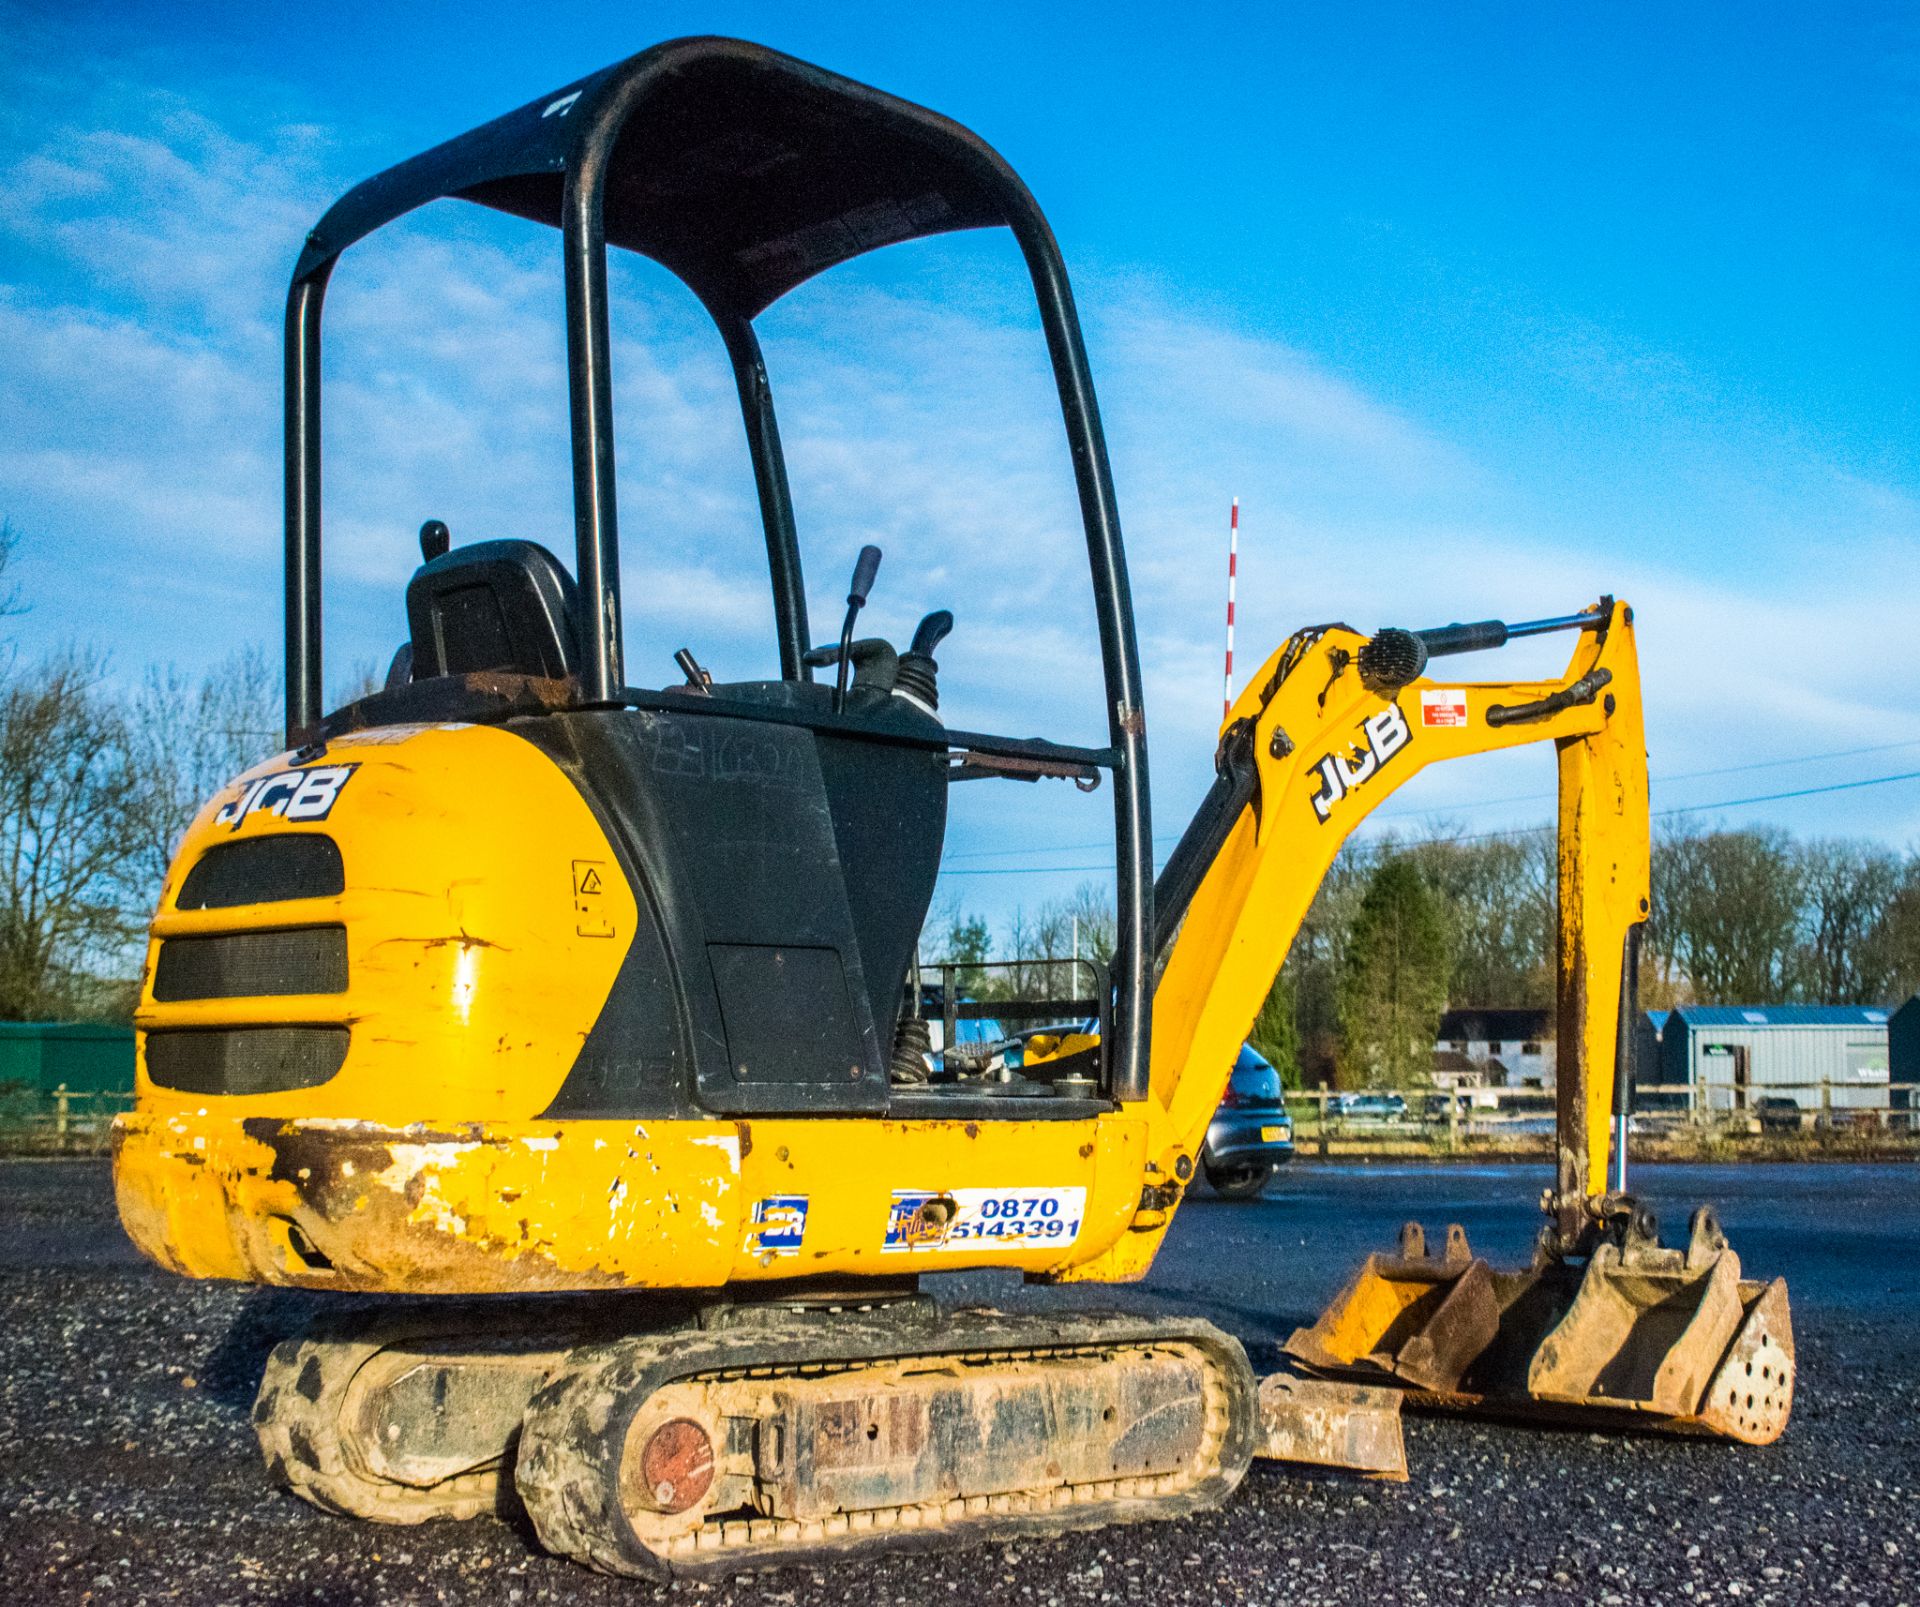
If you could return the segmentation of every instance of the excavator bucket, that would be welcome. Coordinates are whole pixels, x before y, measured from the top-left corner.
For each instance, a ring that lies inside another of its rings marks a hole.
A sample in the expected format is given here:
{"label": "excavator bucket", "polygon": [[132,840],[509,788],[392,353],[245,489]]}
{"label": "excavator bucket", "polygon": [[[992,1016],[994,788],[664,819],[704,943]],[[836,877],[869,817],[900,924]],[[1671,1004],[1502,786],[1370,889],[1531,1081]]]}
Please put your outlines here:
{"label": "excavator bucket", "polygon": [[1695,1212],[1688,1249],[1666,1249],[1632,1232],[1594,1247],[1584,1263],[1547,1257],[1526,1271],[1499,1272],[1470,1252],[1463,1229],[1450,1226],[1444,1253],[1430,1257],[1417,1223],[1404,1228],[1398,1254],[1374,1254],[1313,1326],[1296,1331],[1284,1348],[1313,1373],[1402,1386],[1412,1404],[1511,1418],[1668,1430],[1766,1445],[1781,1435],[1791,1410],[1796,1369],[1786,1282],[1746,1280],[1709,1210]]}

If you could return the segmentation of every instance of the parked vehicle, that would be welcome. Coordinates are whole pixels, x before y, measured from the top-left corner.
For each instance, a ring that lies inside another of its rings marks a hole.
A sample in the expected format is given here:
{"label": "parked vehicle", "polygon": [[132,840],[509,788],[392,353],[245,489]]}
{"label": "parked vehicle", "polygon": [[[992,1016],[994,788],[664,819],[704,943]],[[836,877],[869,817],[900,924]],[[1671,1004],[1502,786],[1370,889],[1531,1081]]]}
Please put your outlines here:
{"label": "parked vehicle", "polygon": [[1227,1091],[1209,1126],[1201,1157],[1201,1171],[1217,1194],[1227,1199],[1251,1199],[1260,1195],[1280,1165],[1294,1158],[1293,1123],[1285,1108],[1282,1081],[1274,1067],[1249,1045],[1243,1045],[1234,1065]]}
{"label": "parked vehicle", "polygon": [[1355,1121],[1404,1121],[1409,1119],[1408,1103],[1400,1093],[1357,1092],[1341,1094],[1328,1101],[1328,1115]]}
{"label": "parked vehicle", "polygon": [[1765,1096],[1758,1099],[1755,1107],[1762,1132],[1797,1132],[1803,1127],[1803,1109],[1799,1101],[1790,1096]]}

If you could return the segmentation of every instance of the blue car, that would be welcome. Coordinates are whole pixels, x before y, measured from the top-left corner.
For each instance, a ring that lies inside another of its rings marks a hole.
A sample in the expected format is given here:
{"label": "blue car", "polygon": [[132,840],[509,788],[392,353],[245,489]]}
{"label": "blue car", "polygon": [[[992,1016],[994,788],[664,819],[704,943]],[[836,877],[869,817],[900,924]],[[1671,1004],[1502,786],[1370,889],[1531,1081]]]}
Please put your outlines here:
{"label": "blue car", "polygon": [[1274,1067],[1250,1046],[1243,1046],[1236,1060],[1225,1095],[1210,1124],[1201,1155],[1201,1169],[1214,1191],[1226,1199],[1250,1199],[1259,1196],[1280,1166],[1294,1157],[1293,1123],[1285,1108],[1281,1077]]}

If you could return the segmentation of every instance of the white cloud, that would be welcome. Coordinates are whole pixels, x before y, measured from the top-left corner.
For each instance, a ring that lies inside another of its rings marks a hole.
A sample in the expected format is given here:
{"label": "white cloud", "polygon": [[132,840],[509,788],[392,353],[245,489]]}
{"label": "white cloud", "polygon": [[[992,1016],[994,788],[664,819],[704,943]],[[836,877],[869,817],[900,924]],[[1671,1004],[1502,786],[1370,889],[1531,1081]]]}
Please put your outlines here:
{"label": "white cloud", "polygon": [[[1908,693],[1920,679],[1907,590],[1885,578],[1920,533],[1910,494],[1816,464],[1785,481],[1773,469],[1721,465],[1709,494],[1808,521],[1807,561],[1783,578],[1731,547],[1699,548],[1610,526],[1572,494],[1524,482],[1515,461],[1487,462],[1308,354],[1128,277],[1081,285],[1122,501],[1148,683],[1161,833],[1172,834],[1208,782],[1217,713],[1226,499],[1242,496],[1241,678],[1296,625],[1343,617],[1358,627],[1570,611],[1609,589],[1639,605],[1656,768],[1698,768],[1698,756],[1794,753],[1920,734]],[[347,174],[324,131],[291,123],[242,139],[203,106],[101,83],[0,171],[0,241],[26,265],[0,291],[0,508],[23,529],[36,632],[113,637],[129,670],[147,656],[211,662],[239,639],[272,639],[279,616],[279,306],[297,240]],[[953,608],[945,709],[956,724],[1102,740],[1102,701],[1080,526],[1049,371],[1011,246],[987,236],[926,243],[804,289],[769,315],[765,333],[806,545],[816,635],[835,627],[854,550],[872,540],[888,550],[868,627],[902,640],[926,609]],[[328,628],[336,662],[383,657],[393,644],[418,521],[442,516],[461,538],[528,535],[571,557],[566,391],[557,249],[548,233],[451,202],[353,248],[327,309]],[[631,678],[671,679],[670,651],[687,644],[722,678],[771,672],[770,616],[755,503],[729,371],[691,299],[648,265],[618,267],[615,360]],[[964,804],[963,848],[991,844],[1014,803],[1040,808],[1020,842],[1079,841],[1105,810],[1051,785]],[[1537,757],[1434,772],[1403,806],[1456,810],[1537,784]],[[1564,638],[1499,660],[1467,660],[1462,670],[1521,675],[1557,667]],[[1610,383],[1670,383],[1657,356],[1605,361]],[[1882,817],[1902,830],[1914,814],[1885,800]]]}

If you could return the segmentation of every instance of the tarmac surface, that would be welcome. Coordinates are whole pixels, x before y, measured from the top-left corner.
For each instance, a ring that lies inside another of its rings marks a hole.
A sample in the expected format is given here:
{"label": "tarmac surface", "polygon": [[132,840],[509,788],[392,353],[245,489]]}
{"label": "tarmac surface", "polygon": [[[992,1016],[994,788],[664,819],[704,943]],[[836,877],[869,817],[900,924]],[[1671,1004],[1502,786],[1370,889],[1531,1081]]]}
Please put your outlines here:
{"label": "tarmac surface", "polygon": [[[1800,1368],[1795,1417],[1782,1442],[1763,1450],[1659,1437],[1612,1438],[1432,1417],[1407,1419],[1410,1483],[1392,1485],[1259,1463],[1224,1509],[1197,1517],[1064,1538],[667,1586],[603,1578],[540,1553],[523,1523],[490,1519],[395,1530],[330,1518],[267,1485],[247,1416],[265,1353],[324,1297],[179,1281],[141,1262],[118,1231],[104,1162],[0,1162],[0,1602],[371,1603],[728,1603],[1073,1607],[1096,1603],[1765,1603],[1920,1604],[1920,1167],[1908,1165],[1645,1166],[1633,1181],[1677,1233],[1693,1201],[1713,1200],[1748,1273],[1790,1279]],[[1273,1366],[1275,1342],[1315,1314],[1370,1249],[1388,1247],[1402,1218],[1463,1222],[1481,1254],[1524,1263],[1542,1168],[1297,1165],[1258,1203],[1228,1204],[1199,1193],[1183,1210],[1149,1284],[1076,1296],[1085,1303],[1199,1312],[1242,1336],[1258,1368]],[[1018,1301],[1017,1286],[991,1277],[943,1281],[942,1295]]]}

